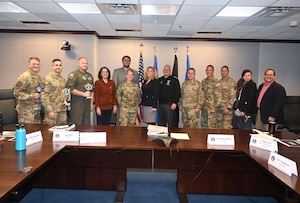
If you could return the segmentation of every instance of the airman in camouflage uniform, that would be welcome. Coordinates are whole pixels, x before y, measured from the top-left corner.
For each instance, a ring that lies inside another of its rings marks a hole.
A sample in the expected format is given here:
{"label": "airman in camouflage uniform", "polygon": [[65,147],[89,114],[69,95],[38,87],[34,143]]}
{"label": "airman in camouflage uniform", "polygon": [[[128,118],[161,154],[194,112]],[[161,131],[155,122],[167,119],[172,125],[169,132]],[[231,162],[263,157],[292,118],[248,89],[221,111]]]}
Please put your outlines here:
{"label": "airman in camouflage uniform", "polygon": [[41,87],[41,82],[42,80],[39,74],[40,66],[40,59],[37,57],[30,57],[29,60],[28,69],[19,76],[13,90],[13,93],[17,101],[16,111],[18,112],[18,123],[26,123],[39,124],[42,122],[40,112],[41,108],[40,95],[39,91],[37,91],[37,87]]}
{"label": "airman in camouflage uniform", "polygon": [[202,85],[204,93],[204,102],[202,108],[202,113],[201,124],[203,128],[217,128],[216,123],[216,112],[220,104],[221,94],[221,92],[219,80],[214,77],[214,67],[211,65],[207,65],[206,70],[207,78],[203,79],[202,81]]}
{"label": "airman in camouflage uniform", "polygon": [[221,73],[222,79],[220,80],[221,90],[221,98],[220,105],[217,111],[217,124],[218,128],[228,129],[232,129],[232,124],[231,126],[232,120],[233,112],[232,110],[236,95],[236,82],[230,77],[229,76],[229,69],[226,65],[221,68]]}
{"label": "airman in camouflage uniform", "polygon": [[120,116],[119,120],[120,122],[120,126],[134,126],[134,124],[136,116],[140,95],[139,87],[138,84],[133,82],[134,75],[133,71],[129,69],[126,73],[126,78],[127,80],[118,87],[117,92],[117,97],[118,103],[120,106]]}
{"label": "airman in camouflage uniform", "polygon": [[186,128],[198,128],[198,124],[199,120],[201,107],[203,104],[204,98],[204,94],[201,83],[195,79],[195,69],[191,67],[188,71],[188,80],[184,81],[182,85],[181,92],[181,97],[179,103],[179,108],[182,112],[182,119],[183,127]]}
{"label": "airman in camouflage uniform", "polygon": [[68,106],[64,105],[64,101],[67,100],[66,95],[63,94],[63,88],[64,90],[66,84],[66,80],[61,76],[62,68],[62,63],[60,59],[54,59],[52,62],[52,71],[48,75],[43,78],[44,90],[41,95],[42,103],[44,107],[45,111],[45,117],[43,123],[47,124],[51,124],[62,125],[67,124],[67,117],[66,110],[67,112],[67,107]]}
{"label": "airman in camouflage uniform", "polygon": [[87,72],[88,68],[88,60],[84,57],[80,57],[77,63],[78,69],[70,73],[67,81],[66,88],[70,88],[71,94],[71,104],[70,117],[70,121],[78,125],[91,125],[90,118],[90,113],[94,108],[93,101],[92,96],[93,98],[93,77],[91,73]]}

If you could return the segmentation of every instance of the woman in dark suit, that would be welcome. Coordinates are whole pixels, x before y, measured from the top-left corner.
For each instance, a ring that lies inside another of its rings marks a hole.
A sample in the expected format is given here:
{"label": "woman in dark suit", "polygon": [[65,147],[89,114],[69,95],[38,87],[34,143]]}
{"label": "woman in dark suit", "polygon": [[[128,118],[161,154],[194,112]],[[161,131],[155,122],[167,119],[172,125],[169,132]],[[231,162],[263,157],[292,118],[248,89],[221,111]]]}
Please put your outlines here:
{"label": "woman in dark suit", "polygon": [[142,111],[143,121],[146,123],[151,124],[155,124],[156,122],[156,115],[157,105],[159,93],[159,84],[157,78],[157,73],[155,69],[153,67],[149,66],[146,70],[144,77],[144,80],[142,86],[142,102],[141,100]]}
{"label": "woman in dark suit", "polygon": [[255,106],[256,101],[257,87],[255,82],[253,82],[252,77],[252,72],[247,69],[242,72],[242,78],[238,81],[237,86],[237,94],[236,101],[234,107],[234,111],[233,120],[232,124],[234,129],[240,129],[251,130],[252,128],[252,121],[255,111],[256,107]]}

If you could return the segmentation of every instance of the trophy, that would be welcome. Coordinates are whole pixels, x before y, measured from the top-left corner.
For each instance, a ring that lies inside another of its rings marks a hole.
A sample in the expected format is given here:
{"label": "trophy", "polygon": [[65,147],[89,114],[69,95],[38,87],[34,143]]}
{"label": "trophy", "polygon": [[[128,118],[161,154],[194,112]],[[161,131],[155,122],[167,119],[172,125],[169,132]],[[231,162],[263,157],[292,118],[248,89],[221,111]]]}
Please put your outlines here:
{"label": "trophy", "polygon": [[[36,93],[40,93],[39,94],[43,91],[43,87],[39,84],[38,84],[35,89]],[[40,97],[36,99],[35,103],[41,104],[42,102]]]}
{"label": "trophy", "polygon": [[[87,91],[89,91],[93,90],[93,85],[88,83],[84,86]],[[90,96],[88,97],[86,97],[86,99],[90,99],[93,97]]]}
{"label": "trophy", "polygon": [[62,91],[62,93],[64,98],[63,105],[68,106],[70,106],[70,103],[68,102],[70,99],[70,89],[68,88],[64,88]]}

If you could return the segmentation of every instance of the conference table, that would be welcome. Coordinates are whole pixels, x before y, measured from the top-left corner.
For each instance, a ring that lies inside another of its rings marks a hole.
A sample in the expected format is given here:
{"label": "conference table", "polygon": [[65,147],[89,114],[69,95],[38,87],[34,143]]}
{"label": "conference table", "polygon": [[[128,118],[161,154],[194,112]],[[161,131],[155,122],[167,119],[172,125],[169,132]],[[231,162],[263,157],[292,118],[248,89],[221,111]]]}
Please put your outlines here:
{"label": "conference table", "polygon": [[[92,126],[76,126],[76,131],[83,132],[106,132],[106,142],[99,145],[89,144],[84,144],[77,142],[52,142],[53,133],[48,130],[52,125],[38,124],[25,125],[27,133],[42,131],[43,141],[27,146],[26,151],[19,152],[14,149],[14,142],[6,141],[0,143],[0,202],[9,202],[18,201],[33,188],[52,188],[102,190],[113,190],[118,191],[114,202],[122,202],[124,193],[126,189],[126,171],[131,168],[160,170],[177,170],[177,190],[180,202],[188,202],[186,194],[215,194],[272,196],[281,202],[289,200],[300,200],[300,181],[296,175],[289,176],[267,164],[270,152],[256,147],[249,147],[250,131],[242,130],[204,129],[169,128],[169,132],[180,133],[188,133],[190,140],[179,140],[168,147],[153,141],[153,138],[147,135],[147,127]],[[229,146],[208,145],[207,140],[208,134],[225,134],[234,135],[235,145]],[[300,148],[284,146],[278,143],[278,153],[300,163]],[[275,138],[296,139],[298,135],[288,132],[276,131]],[[20,174],[19,169],[25,166],[32,166],[32,171]],[[14,130],[13,127],[6,127],[5,130]]]}

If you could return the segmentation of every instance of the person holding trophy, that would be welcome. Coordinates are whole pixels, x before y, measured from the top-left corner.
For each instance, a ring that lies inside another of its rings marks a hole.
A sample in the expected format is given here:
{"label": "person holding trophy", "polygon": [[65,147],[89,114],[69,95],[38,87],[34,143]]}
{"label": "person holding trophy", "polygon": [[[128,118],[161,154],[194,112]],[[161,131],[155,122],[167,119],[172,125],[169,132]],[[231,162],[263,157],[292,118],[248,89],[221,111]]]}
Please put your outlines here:
{"label": "person holding trophy", "polygon": [[66,81],[61,75],[62,69],[62,63],[60,59],[52,59],[52,71],[42,79],[43,82],[44,90],[41,95],[42,104],[45,110],[45,115],[43,123],[48,124],[63,125],[67,124],[67,109],[69,104],[68,102],[70,99],[70,91],[67,87],[65,89]]}
{"label": "person holding trophy", "polygon": [[70,73],[66,84],[66,88],[69,88],[71,93],[71,104],[70,117],[70,121],[77,125],[91,125],[90,118],[90,112],[93,111],[93,86],[94,82],[93,81],[93,77],[91,73],[87,72],[88,68],[88,59],[85,57],[80,57],[77,63],[78,69]]}
{"label": "person holding trophy", "polygon": [[15,97],[17,102],[16,109],[18,113],[18,123],[25,123],[38,124],[42,123],[41,112],[42,107],[41,103],[41,93],[43,90],[42,84],[41,86],[42,79],[39,73],[40,69],[40,59],[37,57],[30,57],[28,63],[28,69],[24,72],[18,77],[15,86],[14,84],[13,94]]}

